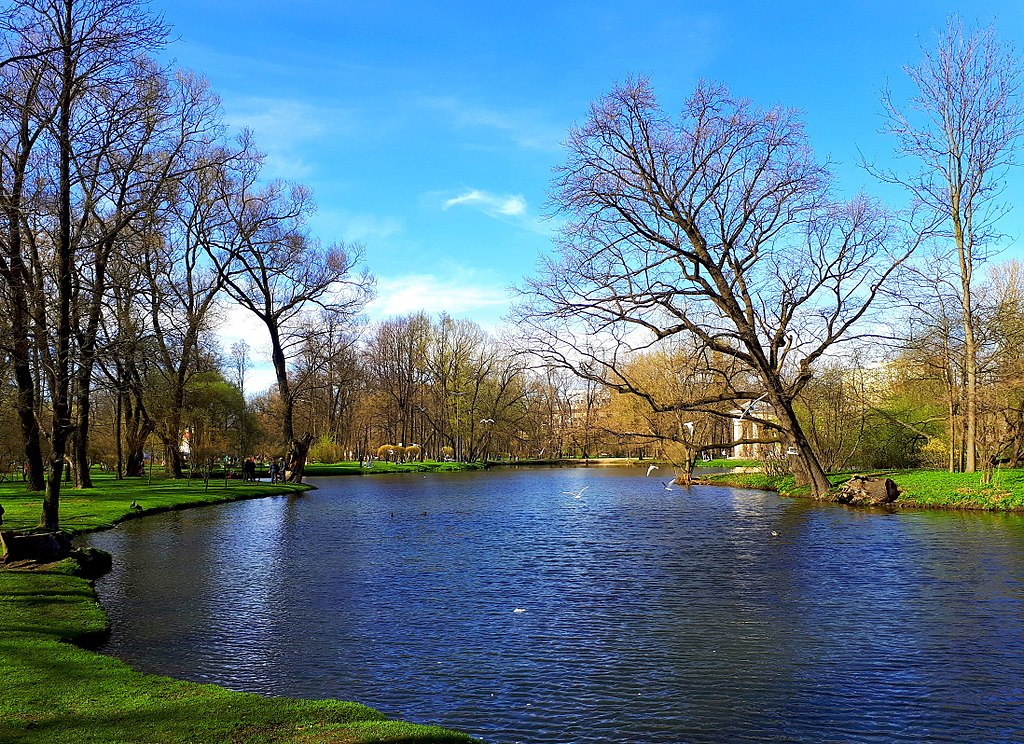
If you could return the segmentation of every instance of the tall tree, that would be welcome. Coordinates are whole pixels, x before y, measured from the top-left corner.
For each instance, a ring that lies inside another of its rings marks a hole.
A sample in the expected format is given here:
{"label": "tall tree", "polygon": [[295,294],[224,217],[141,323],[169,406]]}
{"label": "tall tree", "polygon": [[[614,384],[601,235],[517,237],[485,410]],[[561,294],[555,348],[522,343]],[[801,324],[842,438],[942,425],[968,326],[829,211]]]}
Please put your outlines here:
{"label": "tall tree", "polygon": [[166,39],[168,29],[137,0],[17,0],[3,15],[3,32],[17,41],[20,59],[39,75],[35,117],[46,124],[43,134],[32,145],[33,156],[38,154],[40,181],[50,184],[44,196],[56,209],[47,217],[30,224],[22,210],[22,230],[37,264],[30,298],[37,351],[43,360],[50,411],[49,443],[52,447],[40,526],[55,529],[59,523],[59,496],[69,441],[75,431],[72,391],[74,369],[76,273],[80,267],[83,208],[86,201],[81,188],[82,180],[74,166],[87,151],[97,148],[104,128],[94,115],[114,91],[120,91],[134,79],[131,70],[146,54],[160,47]]}
{"label": "tall tree", "polygon": [[777,430],[798,481],[819,495],[829,488],[828,480],[794,410],[793,401],[813,375],[813,364],[838,343],[851,337],[868,312],[878,288],[909,253],[905,244],[895,245],[894,227],[882,208],[864,196],[843,204],[829,194],[829,170],[815,161],[796,113],[780,108],[760,109],[717,85],[701,82],[674,122],[659,107],[647,80],[623,84],[592,106],[590,118],[568,135],[568,158],[555,183],[553,200],[567,218],[558,247],[559,255],[545,264],[542,277],[528,281],[517,315],[533,332],[531,340],[540,354],[618,392],[644,393],[625,366],[631,354],[669,339],[737,362],[757,385],[733,387],[696,399],[674,401],[662,409],[718,411],[720,402],[768,400],[774,415],[760,423]]}
{"label": "tall tree", "polygon": [[313,434],[296,430],[294,419],[296,393],[290,377],[289,358],[303,345],[312,327],[307,321],[311,312],[322,311],[349,318],[359,313],[372,293],[372,278],[358,267],[362,254],[360,246],[324,245],[307,234],[306,220],[313,207],[310,191],[303,187],[276,182],[260,187],[258,160],[254,159],[222,183],[236,234],[230,245],[211,246],[210,252],[229,297],[260,319],[267,328],[281,407],[281,437],[288,450],[285,462],[285,478],[300,483]]}
{"label": "tall tree", "polygon": [[972,302],[972,289],[976,266],[986,260],[998,234],[997,223],[1005,210],[997,201],[1004,187],[1007,168],[1016,162],[1016,145],[1024,128],[1024,101],[1021,97],[1024,69],[1012,46],[999,40],[992,26],[968,33],[955,15],[918,65],[904,68],[916,90],[905,105],[897,101],[892,91],[887,90],[882,97],[888,117],[887,130],[896,138],[898,154],[919,165],[909,173],[881,172],[885,180],[905,186],[927,213],[922,231],[949,241],[959,277],[959,297],[964,336],[965,401],[965,470],[973,473],[977,469],[978,365],[977,322]]}
{"label": "tall tree", "polygon": [[27,488],[31,491],[43,491],[45,484],[37,383],[32,364],[32,309],[33,267],[24,234],[27,218],[32,207],[31,168],[36,144],[52,123],[57,109],[43,104],[41,92],[45,69],[39,59],[53,50],[38,47],[29,40],[21,38],[21,16],[10,10],[0,18],[7,53],[11,55],[0,69],[0,108],[4,113],[0,118],[0,198],[2,202],[3,238],[0,242],[0,277],[3,281],[6,316],[8,323],[1,348],[10,358],[17,391],[15,405],[21,429],[27,476]]}
{"label": "tall tree", "polygon": [[375,388],[386,402],[386,434],[389,443],[409,444],[412,440],[413,425],[417,406],[421,404],[422,389],[426,380],[427,350],[432,331],[430,319],[422,312],[418,314],[384,320],[378,324],[368,347],[367,360]]}
{"label": "tall tree", "polygon": [[[90,106],[97,133],[94,145],[84,153],[76,153],[74,165],[83,198],[78,230],[85,235],[79,239],[82,261],[75,278],[76,352],[74,384],[75,398],[75,457],[76,485],[90,488],[88,448],[90,401],[100,322],[109,293],[108,267],[115,251],[134,256],[140,264],[147,245],[154,245],[153,227],[162,211],[179,209],[192,202],[187,191],[179,188],[180,181],[191,177],[193,171],[209,167],[209,140],[219,134],[219,100],[210,93],[205,80],[187,73],[169,74],[142,58],[129,70],[121,90],[109,90]],[[191,270],[195,270],[190,254],[183,262]],[[191,275],[186,271],[183,281],[192,285]]]}
{"label": "tall tree", "polygon": [[187,390],[192,376],[207,369],[202,360],[211,336],[215,312],[223,287],[223,280],[209,256],[215,248],[233,244],[236,234],[226,197],[220,187],[226,169],[240,155],[218,146],[204,146],[191,152],[188,170],[174,178],[168,190],[169,201],[144,243],[140,261],[143,275],[148,283],[149,312],[157,353],[154,360],[162,378],[162,412],[157,431],[164,445],[168,472],[174,478],[183,478],[183,462],[180,447]]}

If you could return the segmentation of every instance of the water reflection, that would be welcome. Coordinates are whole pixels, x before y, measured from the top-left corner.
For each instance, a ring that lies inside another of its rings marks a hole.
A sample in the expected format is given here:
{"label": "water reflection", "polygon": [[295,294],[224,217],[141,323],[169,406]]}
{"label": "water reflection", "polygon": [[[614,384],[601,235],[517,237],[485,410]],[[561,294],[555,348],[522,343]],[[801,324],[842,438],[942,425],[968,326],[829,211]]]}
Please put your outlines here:
{"label": "water reflection", "polygon": [[[452,726],[497,742],[1004,740],[1024,735],[1018,720],[1024,665],[1016,650],[1024,638],[1021,601],[1023,523],[1019,517],[933,513],[891,514],[808,504],[760,492],[704,487],[668,492],[641,470],[571,469],[474,474],[325,479],[307,496],[245,502],[137,520],[93,540],[116,555],[118,568],[98,588],[115,626],[110,650],[141,668],[271,694],[356,699],[403,718]],[[580,499],[562,493],[588,486]]]}

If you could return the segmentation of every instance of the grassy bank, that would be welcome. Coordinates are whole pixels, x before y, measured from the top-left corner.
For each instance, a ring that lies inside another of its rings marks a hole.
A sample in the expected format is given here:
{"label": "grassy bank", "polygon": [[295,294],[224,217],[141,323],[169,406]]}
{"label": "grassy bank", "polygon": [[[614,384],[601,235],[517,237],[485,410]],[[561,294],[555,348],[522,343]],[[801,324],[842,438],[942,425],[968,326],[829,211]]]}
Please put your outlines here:
{"label": "grassy bank", "polygon": [[[972,509],[998,511],[1024,511],[1024,469],[996,471],[991,484],[983,484],[981,474],[953,473],[936,470],[906,470],[869,472],[864,474],[891,478],[901,490],[898,506],[908,508]],[[733,487],[775,491],[784,495],[797,496],[808,495],[796,487],[792,476],[771,476],[760,473],[725,473],[702,477],[702,482]],[[848,480],[852,473],[830,474],[829,479],[835,488]]]}
{"label": "grassy bank", "polygon": [[398,463],[379,461],[374,461],[370,467],[363,467],[357,462],[343,462],[330,464],[320,463],[307,463],[305,471],[307,476],[365,475],[392,473],[449,472],[484,469],[483,463],[469,463],[429,461]]}
{"label": "grassy bank", "polygon": [[[471,737],[444,729],[389,720],[383,714],[356,703],[269,698],[137,672],[120,661],[80,648],[76,643],[88,645],[103,635],[108,623],[89,582],[77,575],[77,564],[71,559],[33,570],[0,570],[0,735],[0,742],[345,742],[471,742]],[[232,482],[209,485],[156,480],[148,486],[145,479],[119,481],[100,475],[95,489],[67,492],[61,503],[62,522],[68,531],[76,533],[109,527],[121,520],[157,511],[305,490],[301,487]],[[3,529],[35,526],[39,519],[40,495],[25,495],[23,483],[0,483],[0,502],[5,509]],[[143,511],[130,508],[133,499]]]}

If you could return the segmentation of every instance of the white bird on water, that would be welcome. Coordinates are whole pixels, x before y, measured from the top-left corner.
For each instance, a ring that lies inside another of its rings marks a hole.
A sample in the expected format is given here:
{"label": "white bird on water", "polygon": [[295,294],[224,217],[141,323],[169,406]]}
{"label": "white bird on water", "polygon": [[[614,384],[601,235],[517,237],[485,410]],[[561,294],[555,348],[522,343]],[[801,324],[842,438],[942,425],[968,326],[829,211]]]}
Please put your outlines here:
{"label": "white bird on water", "polygon": [[655,470],[659,469],[657,465],[651,464],[648,468],[646,474],[646,476],[650,476],[651,473]]}
{"label": "white bird on water", "polygon": [[589,486],[585,486],[577,491],[563,491],[564,494],[573,496],[575,498],[581,498],[584,492],[588,490]]}

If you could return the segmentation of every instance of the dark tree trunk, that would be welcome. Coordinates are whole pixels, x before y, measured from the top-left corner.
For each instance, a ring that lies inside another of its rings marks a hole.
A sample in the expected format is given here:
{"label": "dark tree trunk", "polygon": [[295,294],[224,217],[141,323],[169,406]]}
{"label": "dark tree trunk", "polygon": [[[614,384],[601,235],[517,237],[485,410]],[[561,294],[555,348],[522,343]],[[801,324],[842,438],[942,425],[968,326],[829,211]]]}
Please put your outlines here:
{"label": "dark tree trunk", "polygon": [[131,380],[123,396],[123,407],[124,467],[123,474],[127,476],[140,476],[145,461],[144,455],[147,439],[153,432],[154,426],[147,414],[142,398],[142,386],[137,374],[133,370]]}
{"label": "dark tree trunk", "polygon": [[34,492],[43,491],[45,487],[44,467],[41,443],[41,434],[37,412],[38,399],[32,368],[32,357],[29,302],[30,282],[22,254],[21,214],[16,205],[20,204],[23,173],[15,173],[14,191],[9,207],[6,212],[7,226],[7,259],[3,266],[3,277],[8,286],[10,301],[8,305],[10,316],[11,342],[10,353],[17,390],[17,413],[22,436],[27,474],[27,490]]}
{"label": "dark tree trunk", "polygon": [[301,438],[291,440],[284,468],[283,478],[286,482],[297,483],[301,483],[304,475],[304,470],[312,440],[312,434],[306,434]]}
{"label": "dark tree trunk", "polygon": [[54,322],[53,355],[50,377],[52,408],[50,475],[46,487],[40,526],[53,530],[59,528],[59,500],[67,446],[72,430],[70,395],[73,279],[74,275],[74,247],[72,239],[71,202],[71,124],[74,78],[74,53],[71,40],[74,27],[71,0],[64,0],[64,16],[60,21],[63,37],[60,107],[57,142],[59,153],[58,210],[58,236],[55,252],[56,317]]}
{"label": "dark tree trunk", "polygon": [[76,375],[77,421],[75,436],[73,442],[72,459],[75,471],[75,484],[77,488],[92,488],[89,457],[88,453],[91,421],[91,400],[93,376],[95,366],[101,314],[104,306],[103,302],[106,286],[106,269],[108,258],[113,248],[113,240],[109,238],[104,241],[97,251],[94,262],[92,295],[88,309],[89,314],[84,327],[79,334],[79,357]]}
{"label": "dark tree trunk", "polygon": [[88,452],[88,426],[84,432],[80,423],[72,440],[71,457],[74,479],[74,485],[76,489],[93,488],[90,470],[91,465]]}
{"label": "dark tree trunk", "polygon": [[772,400],[774,411],[784,426],[788,440],[786,444],[792,448],[787,454],[797,486],[809,486],[812,497],[819,498],[827,494],[831,486],[826,474],[817,456],[807,438],[793,409],[790,401]]}
{"label": "dark tree trunk", "polygon": [[17,403],[17,410],[23,441],[27,474],[26,489],[31,492],[42,492],[45,487],[44,464],[41,443],[41,434],[36,412],[35,384],[32,375],[27,330],[23,339],[17,338],[15,344],[16,350],[14,362],[14,372],[18,390]]}

